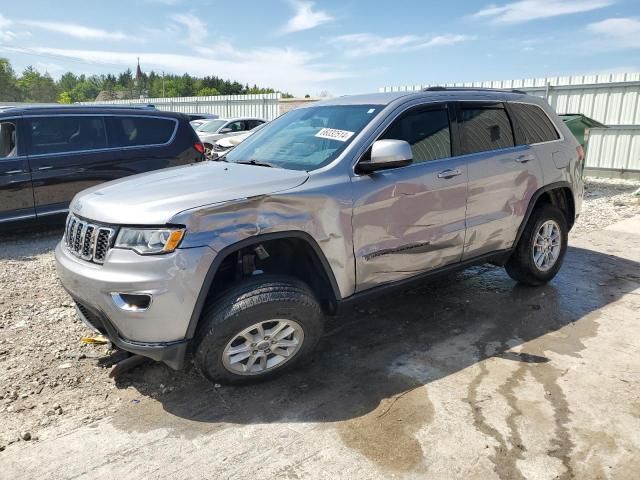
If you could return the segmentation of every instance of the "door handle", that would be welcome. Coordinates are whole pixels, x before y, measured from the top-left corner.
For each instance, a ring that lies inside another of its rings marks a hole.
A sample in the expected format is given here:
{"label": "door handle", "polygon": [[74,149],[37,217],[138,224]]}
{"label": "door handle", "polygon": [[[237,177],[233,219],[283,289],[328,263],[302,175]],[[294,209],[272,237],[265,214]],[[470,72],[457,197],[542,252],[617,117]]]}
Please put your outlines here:
{"label": "door handle", "polygon": [[521,155],[514,160],[519,163],[526,163],[530,161],[534,160],[535,157],[532,155]]}
{"label": "door handle", "polygon": [[48,166],[43,166],[38,168],[39,171],[48,170],[53,168],[53,166],[51,165],[46,165]]}
{"label": "door handle", "polygon": [[443,171],[442,171],[437,174],[437,177],[443,179],[449,179],[462,174],[462,172],[458,169],[447,169]]}
{"label": "door handle", "polygon": [[6,171],[5,174],[8,175],[13,175],[17,174],[26,173],[26,171],[24,170],[18,169],[16,170]]}

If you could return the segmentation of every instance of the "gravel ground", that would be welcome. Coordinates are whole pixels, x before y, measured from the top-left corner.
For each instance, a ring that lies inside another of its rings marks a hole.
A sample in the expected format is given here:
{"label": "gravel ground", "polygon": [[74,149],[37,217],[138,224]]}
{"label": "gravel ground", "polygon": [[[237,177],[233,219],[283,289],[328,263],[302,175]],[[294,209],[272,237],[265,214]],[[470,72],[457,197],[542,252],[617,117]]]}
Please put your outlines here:
{"label": "gravel ground", "polygon": [[[111,354],[106,345],[84,345],[79,340],[90,332],[77,319],[71,301],[56,281],[53,249],[61,236],[60,228],[0,238],[0,452],[9,444],[20,441],[33,441],[62,433],[110,415],[126,405],[138,402],[142,391],[152,398],[163,396],[194,380],[197,373],[192,371],[176,373],[159,363],[132,372],[116,382],[108,377],[109,369],[99,366],[98,360]],[[639,181],[589,179],[582,212],[572,234],[588,233],[640,213],[640,199],[632,193],[640,187]],[[135,379],[136,389],[131,385]]]}

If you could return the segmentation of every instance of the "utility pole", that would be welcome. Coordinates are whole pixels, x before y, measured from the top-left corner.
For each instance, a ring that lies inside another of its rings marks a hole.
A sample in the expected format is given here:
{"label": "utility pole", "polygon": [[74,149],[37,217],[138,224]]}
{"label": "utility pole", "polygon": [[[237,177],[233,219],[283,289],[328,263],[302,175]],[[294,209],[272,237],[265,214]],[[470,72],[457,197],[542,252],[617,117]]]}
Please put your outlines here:
{"label": "utility pole", "polygon": [[163,70],[162,75],[162,96],[164,99],[165,95],[165,73]]}

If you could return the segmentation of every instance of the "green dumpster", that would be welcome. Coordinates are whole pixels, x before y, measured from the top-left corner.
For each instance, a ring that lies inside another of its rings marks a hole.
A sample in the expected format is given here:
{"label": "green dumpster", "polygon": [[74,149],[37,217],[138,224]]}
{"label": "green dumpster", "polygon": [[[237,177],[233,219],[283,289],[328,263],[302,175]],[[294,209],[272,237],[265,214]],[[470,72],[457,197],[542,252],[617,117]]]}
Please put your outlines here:
{"label": "green dumpster", "polygon": [[586,144],[588,140],[588,129],[593,128],[605,128],[607,126],[593,119],[581,114],[564,114],[560,116],[572,133],[582,146],[582,147],[586,149]]}

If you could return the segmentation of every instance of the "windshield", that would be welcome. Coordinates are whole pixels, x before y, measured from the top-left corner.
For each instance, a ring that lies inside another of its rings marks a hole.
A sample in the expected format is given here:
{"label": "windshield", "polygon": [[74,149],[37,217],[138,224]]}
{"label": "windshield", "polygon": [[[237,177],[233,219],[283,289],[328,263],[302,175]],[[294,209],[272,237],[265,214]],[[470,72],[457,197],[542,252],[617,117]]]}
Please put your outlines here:
{"label": "windshield", "polygon": [[302,108],[291,111],[275,120],[249,137],[226,155],[225,160],[232,162],[245,162],[252,161],[286,169],[310,171],[328,164],[340,154],[353,139],[375,116],[383,107],[379,105],[333,105]]}
{"label": "windshield", "polygon": [[197,127],[197,131],[211,133],[217,132],[218,129],[223,126],[227,122],[224,120],[210,120],[212,121],[207,121],[203,123]]}

